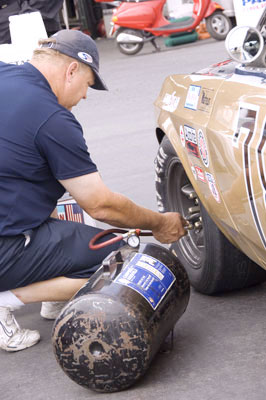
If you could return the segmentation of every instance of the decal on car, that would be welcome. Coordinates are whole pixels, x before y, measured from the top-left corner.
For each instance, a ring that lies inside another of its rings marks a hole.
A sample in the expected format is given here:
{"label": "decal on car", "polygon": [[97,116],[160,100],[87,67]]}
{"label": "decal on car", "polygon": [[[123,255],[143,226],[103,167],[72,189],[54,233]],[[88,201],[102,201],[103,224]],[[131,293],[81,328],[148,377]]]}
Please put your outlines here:
{"label": "decal on car", "polygon": [[188,154],[192,155],[198,158],[200,158],[200,156],[198,146],[196,130],[190,126],[184,125],[185,137],[186,143],[186,147]]}
{"label": "decal on car", "polygon": [[196,165],[195,166],[196,174],[198,179],[203,182],[206,183],[206,181],[203,169],[200,167]]}
{"label": "decal on car", "polygon": [[194,165],[190,162],[190,164],[191,170],[195,180],[199,179],[198,178],[196,170]]}
{"label": "decal on car", "polygon": [[185,138],[184,130],[182,125],[180,125],[180,140],[183,147],[185,148],[186,141]]}
{"label": "decal on car", "polygon": [[202,88],[201,93],[200,99],[198,105],[198,110],[206,112],[210,112],[212,104],[213,97],[215,92],[214,91],[213,89],[206,88]]}
{"label": "decal on car", "polygon": [[185,105],[184,107],[193,110],[197,110],[197,107],[199,99],[201,88],[201,86],[194,85],[190,85],[188,91],[186,98]]}
{"label": "decal on car", "polygon": [[217,188],[214,176],[210,173],[209,172],[205,172],[206,179],[208,183],[210,191],[214,198],[219,204],[221,202],[219,192]]}
{"label": "decal on car", "polygon": [[243,133],[243,135],[247,135],[249,133],[249,129],[244,127],[241,127],[234,132],[232,140],[233,142],[233,147],[238,148],[239,140],[242,135]]}
{"label": "decal on car", "polygon": [[198,144],[199,152],[203,163],[207,168],[209,165],[209,158],[207,144],[205,137],[202,130],[200,128],[198,131]]}
{"label": "decal on car", "polygon": [[[243,159],[243,166],[247,195],[253,219],[260,238],[264,247],[266,248],[266,237],[262,226],[262,222],[260,217],[255,199],[255,189],[253,185],[254,163],[254,147],[253,143],[256,137],[257,119],[257,115],[260,107],[253,105],[244,103],[240,103],[239,110],[239,119],[238,124],[245,125],[248,131],[242,145]],[[266,133],[264,125],[257,144],[255,148],[256,164],[260,182],[264,196],[264,207],[266,204],[265,198],[266,190],[266,184],[265,161],[263,157],[265,153]]]}
{"label": "decal on car", "polygon": [[180,99],[180,97],[178,97],[174,94],[176,94],[175,90],[172,94],[166,93],[163,99],[163,103],[162,108],[163,109],[166,111],[173,112],[177,109]]}
{"label": "decal on car", "polygon": [[251,128],[253,132],[254,131],[256,116],[257,115],[258,107],[251,104],[240,102],[238,112],[237,121],[237,125],[232,137],[233,145],[234,147],[238,148],[239,143],[241,135],[247,135],[249,134]]}

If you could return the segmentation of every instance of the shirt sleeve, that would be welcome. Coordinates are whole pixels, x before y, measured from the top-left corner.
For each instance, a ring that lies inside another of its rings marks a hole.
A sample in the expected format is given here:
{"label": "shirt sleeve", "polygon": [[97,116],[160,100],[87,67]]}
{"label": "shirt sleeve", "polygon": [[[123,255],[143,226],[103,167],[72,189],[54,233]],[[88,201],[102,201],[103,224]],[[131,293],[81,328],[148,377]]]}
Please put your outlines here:
{"label": "shirt sleeve", "polygon": [[72,114],[66,110],[60,110],[53,114],[39,129],[35,136],[35,144],[41,154],[47,161],[54,177],[59,180],[67,179],[91,173],[96,172],[97,168],[95,164],[92,160],[88,151],[83,135],[82,127]]}

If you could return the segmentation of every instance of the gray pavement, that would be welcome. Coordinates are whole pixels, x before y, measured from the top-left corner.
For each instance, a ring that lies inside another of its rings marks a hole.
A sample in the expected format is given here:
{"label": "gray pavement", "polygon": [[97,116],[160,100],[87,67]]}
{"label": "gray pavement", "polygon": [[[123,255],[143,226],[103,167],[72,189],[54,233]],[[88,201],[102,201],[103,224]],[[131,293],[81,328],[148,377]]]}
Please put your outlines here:
{"label": "gray pavement", "polygon": [[[38,345],[21,352],[10,354],[0,351],[0,400],[80,400],[101,398],[103,400],[144,400],[154,397],[167,400],[265,400],[266,385],[265,380],[266,359],[265,354],[265,314],[266,284],[257,287],[224,295],[210,297],[201,295],[192,290],[191,297],[187,311],[176,325],[174,333],[174,347],[171,352],[158,354],[146,375],[131,389],[119,393],[109,394],[99,394],[81,387],[70,380],[57,365],[53,353],[50,339],[53,322],[41,319],[39,314],[40,304],[26,306],[16,314],[20,325],[33,329],[40,329],[42,340]],[[157,145],[154,132],[155,123],[153,103],[160,90],[164,78],[170,73],[188,73],[227,58],[223,42],[217,42],[212,39],[172,48],[164,48],[161,39],[162,49],[161,53],[154,53],[151,45],[147,44],[139,55],[128,57],[119,53],[113,41],[100,39],[98,43],[101,56],[101,72],[111,90],[107,93],[89,91],[87,100],[82,102],[74,111],[83,126],[87,143],[93,158],[96,162],[107,185],[114,190],[124,193],[138,203],[156,210],[154,183],[154,169],[153,162],[157,149]]]}

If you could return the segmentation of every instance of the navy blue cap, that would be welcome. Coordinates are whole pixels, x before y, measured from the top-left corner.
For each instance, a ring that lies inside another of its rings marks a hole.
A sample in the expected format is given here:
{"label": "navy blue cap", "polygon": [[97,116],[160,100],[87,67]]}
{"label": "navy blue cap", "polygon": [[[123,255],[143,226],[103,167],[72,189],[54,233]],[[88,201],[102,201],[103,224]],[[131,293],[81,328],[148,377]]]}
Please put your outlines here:
{"label": "navy blue cap", "polygon": [[94,40],[89,36],[77,30],[61,30],[50,37],[54,40],[50,42],[48,41],[40,46],[43,47],[48,47],[68,56],[73,58],[89,66],[93,70],[95,78],[95,83],[91,87],[95,89],[102,90],[108,90],[107,87],[102,79],[99,74],[99,54]]}

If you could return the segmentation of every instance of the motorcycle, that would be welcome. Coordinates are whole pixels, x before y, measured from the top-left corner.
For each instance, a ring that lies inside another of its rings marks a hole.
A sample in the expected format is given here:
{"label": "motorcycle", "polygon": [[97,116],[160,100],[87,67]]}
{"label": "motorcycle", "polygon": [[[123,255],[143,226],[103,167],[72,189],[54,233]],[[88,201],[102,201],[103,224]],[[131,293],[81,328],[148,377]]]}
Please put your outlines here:
{"label": "motorcycle", "polygon": [[109,35],[115,35],[116,40],[119,50],[126,55],[133,55],[139,52],[143,47],[144,43],[151,42],[155,49],[160,50],[155,41],[158,36],[167,36],[178,33],[193,31],[200,23],[204,18],[206,21],[206,27],[211,36],[218,40],[223,40],[226,36],[232,27],[232,21],[227,15],[223,13],[224,9],[221,5],[210,0],[194,0],[192,16],[182,18],[177,21],[167,20],[163,14],[163,10],[166,0],[122,0],[119,6],[114,10],[112,20],[112,29]]}

